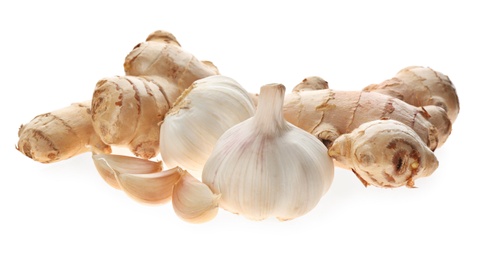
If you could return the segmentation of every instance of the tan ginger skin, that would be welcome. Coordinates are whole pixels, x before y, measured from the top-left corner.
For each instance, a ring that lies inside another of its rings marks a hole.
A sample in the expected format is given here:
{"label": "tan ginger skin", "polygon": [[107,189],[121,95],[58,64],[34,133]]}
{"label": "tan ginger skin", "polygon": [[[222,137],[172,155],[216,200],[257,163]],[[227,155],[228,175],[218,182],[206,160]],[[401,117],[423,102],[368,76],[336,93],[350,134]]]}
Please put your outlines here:
{"label": "tan ginger skin", "polygon": [[398,98],[408,103],[417,107],[431,106],[437,106],[443,108],[446,112],[452,124],[455,122],[459,112],[459,99],[454,86],[449,77],[439,72],[428,67],[414,66],[410,66],[400,70],[393,78],[384,81],[378,84],[372,84],[362,89],[365,91],[374,92],[378,92]]}
{"label": "tan ginger skin", "polygon": [[409,127],[397,120],[375,120],[364,123],[349,133],[343,134],[336,139],[329,149],[328,154],[343,167],[352,170],[365,186],[372,185],[379,187],[393,188],[405,185],[408,187],[414,187],[414,181],[419,178],[431,175],[438,168],[438,162],[432,150],[428,148],[417,134]]}
{"label": "tan ginger skin", "polygon": [[67,159],[79,154],[90,151],[101,153],[111,153],[111,147],[102,142],[94,130],[91,121],[91,101],[86,101],[81,103],[75,103],[67,107],[37,116],[28,123],[20,127],[18,135],[19,140],[16,148],[25,155],[34,160],[43,163],[51,163]]}
{"label": "tan ginger skin", "polygon": [[155,31],[149,35],[146,41],[137,45],[126,57],[124,65],[127,76],[109,77],[102,79],[97,82],[92,100],[85,102],[81,105],[77,104],[35,117],[32,121],[20,127],[17,149],[25,155],[36,161],[44,163],[50,163],[67,159],[79,154],[91,151],[97,153],[111,153],[111,145],[121,146],[126,145],[137,155],[146,158],[156,156],[158,149],[158,125],[165,113],[183,90],[195,80],[206,76],[218,74],[217,68],[210,61],[199,61],[191,54],[182,49],[176,39],[171,33],[163,31]]}
{"label": "tan ginger skin", "polygon": [[358,91],[341,91],[329,89],[326,81],[318,77],[308,77],[293,89],[292,93],[286,95],[284,110],[286,120],[295,125],[315,135],[328,146],[340,135],[350,132],[366,122],[379,119],[392,119],[404,123],[413,129],[430,149],[434,150],[446,141],[451,129],[448,119],[440,113],[433,113],[440,118],[432,121],[447,121],[441,123],[447,125],[447,129],[440,131],[427,119],[432,117],[425,109],[416,107],[398,99],[381,93]]}
{"label": "tan ginger skin", "polygon": [[125,58],[124,68],[127,75],[140,76],[155,75],[163,77],[174,83],[179,87],[186,88],[196,80],[212,75],[219,74],[218,70],[211,61],[200,61],[193,55],[183,50],[174,36],[168,32],[159,30],[152,33],[147,37],[146,41],[138,44],[134,48]]}
{"label": "tan ginger skin", "polygon": [[166,31],[156,31],[149,35],[145,42],[139,43],[126,57],[124,66],[127,76],[111,77],[102,79],[97,83],[92,100],[92,118],[94,129],[105,143],[112,145],[128,147],[136,156],[148,159],[157,155],[159,150],[159,126],[168,110],[183,91],[187,88],[196,80],[209,76],[218,74],[218,70],[211,62],[198,60],[195,56],[183,50],[174,36]]}
{"label": "tan ginger skin", "polygon": [[[392,96],[377,92],[359,91],[339,91],[328,89],[328,83],[319,77],[309,77],[294,88],[292,93],[286,95],[284,107],[285,118],[291,123],[317,136],[329,149],[329,155],[334,159],[337,166],[342,168],[351,169],[364,184],[385,187],[414,186],[414,180],[420,177],[428,176],[439,166],[433,151],[444,143],[451,132],[452,124],[443,108],[433,105],[422,107],[416,107]],[[410,86],[409,91],[414,91],[414,87]]]}
{"label": "tan ginger skin", "polygon": [[181,92],[177,87],[163,78],[155,76],[138,77],[132,76],[121,76],[101,79],[96,85],[92,101],[92,119],[95,130],[103,139],[105,143],[129,147],[133,154],[139,157],[146,158],[151,158],[158,154],[159,140],[159,135],[158,124],[162,121],[166,111],[170,108]]}

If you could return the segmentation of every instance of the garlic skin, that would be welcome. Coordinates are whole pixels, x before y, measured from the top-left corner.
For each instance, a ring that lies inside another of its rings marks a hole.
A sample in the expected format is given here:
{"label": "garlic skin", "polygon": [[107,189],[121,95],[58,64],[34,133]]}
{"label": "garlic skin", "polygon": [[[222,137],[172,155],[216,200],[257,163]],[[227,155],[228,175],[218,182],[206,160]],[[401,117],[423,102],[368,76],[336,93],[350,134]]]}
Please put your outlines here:
{"label": "garlic skin", "polygon": [[150,173],[155,172],[162,171],[162,162],[158,161],[152,161],[140,158],[122,155],[112,154],[93,154],[92,157],[95,166],[98,172],[104,181],[112,187],[116,189],[121,189],[119,184],[115,176],[114,172],[122,172],[138,174],[145,173]]}
{"label": "garlic skin", "polygon": [[165,116],[160,128],[160,153],[165,165],[170,168],[178,166],[188,171],[197,178],[201,180],[201,171],[217,140],[226,130],[235,125],[254,115],[255,109],[251,96],[239,83],[229,77],[221,75],[214,75],[195,81],[176,101],[174,105]]}
{"label": "garlic skin", "polygon": [[313,135],[285,121],[282,109],[285,90],[284,86],[280,84],[270,84],[261,87],[257,109],[255,116],[229,129],[220,137],[211,155],[205,164],[202,175],[202,181],[210,187],[214,194],[221,194],[220,205],[223,209],[246,217],[253,220],[261,220],[271,217],[275,217],[280,220],[289,220],[303,215],[313,209],[330,187],[334,176],[334,167],[332,159],[328,155],[327,148]]}
{"label": "garlic skin", "polygon": [[156,162],[141,158],[111,154],[99,154],[93,156],[93,160],[97,169],[105,181],[113,187],[121,190],[132,199],[143,204],[164,204],[171,200],[174,185],[180,178],[183,171],[180,167],[176,167],[162,171],[162,162]]}
{"label": "garlic skin", "polygon": [[175,167],[170,169],[158,172],[138,174],[121,172],[115,171],[114,174],[121,188],[129,197],[138,202],[144,204],[164,204],[171,200],[174,184],[178,181],[181,176],[182,169],[178,167]]}
{"label": "garlic skin", "polygon": [[218,200],[219,202],[220,195],[213,194],[209,187],[205,184],[198,180],[186,171],[183,171],[180,178],[174,186],[172,196],[172,203],[175,213],[182,219],[187,222],[194,223],[202,223],[207,222],[216,217],[219,209]]}

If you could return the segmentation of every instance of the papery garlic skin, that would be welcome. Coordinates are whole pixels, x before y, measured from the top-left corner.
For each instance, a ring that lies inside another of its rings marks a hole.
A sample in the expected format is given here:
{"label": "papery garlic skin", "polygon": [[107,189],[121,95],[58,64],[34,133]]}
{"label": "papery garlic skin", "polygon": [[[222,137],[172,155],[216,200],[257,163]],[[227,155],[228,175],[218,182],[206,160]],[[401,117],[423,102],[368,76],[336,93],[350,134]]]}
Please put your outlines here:
{"label": "papery garlic skin", "polygon": [[216,75],[197,80],[180,96],[173,107],[166,115],[160,129],[160,152],[165,165],[170,168],[179,166],[191,173],[196,178],[201,179],[201,171],[217,140],[226,130],[235,125],[254,115],[255,108],[251,97],[241,85],[229,77],[221,75]]}
{"label": "papery garlic skin", "polygon": [[177,181],[181,178],[183,171],[180,167],[176,167],[162,171],[162,163],[141,158],[111,154],[99,154],[92,156],[96,167],[104,180],[115,188],[120,189],[137,202],[145,204],[164,204],[170,200],[173,192],[173,187]]}
{"label": "papery garlic skin", "polygon": [[158,161],[153,161],[136,157],[122,155],[112,154],[93,154],[92,157],[95,166],[98,172],[105,182],[114,188],[119,189],[121,188],[116,178],[114,173],[115,171],[129,173],[137,174],[144,173],[150,173],[155,172],[162,171],[162,162]]}
{"label": "papery garlic skin", "polygon": [[191,223],[202,223],[207,222],[216,217],[219,209],[218,201],[221,195],[213,194],[207,185],[198,180],[186,171],[181,173],[181,177],[174,185],[172,196],[172,203],[175,213],[182,219]]}
{"label": "papery garlic skin", "polygon": [[334,176],[334,168],[332,159],[328,155],[327,148],[317,138],[285,121],[282,114],[282,106],[285,89],[283,85],[277,84],[269,84],[261,88],[256,115],[249,119],[231,128],[222,135],[216,145],[203,170],[202,181],[210,187],[215,194],[221,194],[220,205],[224,209],[244,216],[254,220],[261,220],[270,217],[275,217],[281,220],[289,220],[303,215],[313,209],[330,187]]}

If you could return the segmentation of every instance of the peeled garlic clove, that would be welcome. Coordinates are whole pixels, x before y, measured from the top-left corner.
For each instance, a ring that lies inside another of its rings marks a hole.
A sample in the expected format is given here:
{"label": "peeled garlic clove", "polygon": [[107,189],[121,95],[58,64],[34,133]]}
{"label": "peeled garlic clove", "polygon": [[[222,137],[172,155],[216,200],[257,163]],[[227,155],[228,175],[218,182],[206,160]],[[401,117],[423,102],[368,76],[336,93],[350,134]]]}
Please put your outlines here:
{"label": "peeled garlic clove", "polygon": [[362,182],[365,186],[370,185],[388,188],[394,188],[403,186],[414,187],[414,181],[419,178],[429,176],[435,171],[438,166],[438,162],[434,154],[426,145],[413,129],[398,121],[392,120],[376,120],[365,123],[361,125],[350,133],[339,136],[334,142],[330,148],[329,155],[344,167],[352,170]]}
{"label": "peeled garlic clove", "polygon": [[201,223],[209,221],[217,215],[219,207],[218,208],[219,195],[215,195],[206,184],[202,183],[190,174],[186,172],[184,172],[181,177],[174,186],[172,197],[172,201],[173,207],[177,215],[182,219],[188,222],[195,223]]}
{"label": "peeled garlic clove", "polygon": [[252,116],[255,110],[252,99],[248,92],[234,80],[225,76],[218,75],[207,77],[196,81],[178,98],[173,107],[166,115],[160,129],[160,152],[163,160],[167,167],[180,167],[187,170],[197,178],[201,179],[201,171],[217,140],[226,130]]}
{"label": "peeled garlic clove", "polygon": [[316,137],[305,131],[296,127],[284,120],[283,113],[283,103],[285,87],[279,84],[269,84],[261,88],[257,109],[255,116],[227,130],[220,138],[204,167],[202,179],[215,194],[221,194],[220,206],[228,211],[239,214],[254,220],[260,220],[270,217],[275,217],[281,220],[288,220],[304,215],[316,206],[324,194],[328,191],[334,176],[334,166],[326,147]]}
{"label": "peeled garlic clove", "polygon": [[95,166],[101,177],[111,186],[117,189],[121,189],[114,175],[114,171],[120,172],[133,173],[147,173],[158,172],[162,170],[162,162],[152,161],[135,157],[121,155],[111,154],[93,154],[92,158]]}

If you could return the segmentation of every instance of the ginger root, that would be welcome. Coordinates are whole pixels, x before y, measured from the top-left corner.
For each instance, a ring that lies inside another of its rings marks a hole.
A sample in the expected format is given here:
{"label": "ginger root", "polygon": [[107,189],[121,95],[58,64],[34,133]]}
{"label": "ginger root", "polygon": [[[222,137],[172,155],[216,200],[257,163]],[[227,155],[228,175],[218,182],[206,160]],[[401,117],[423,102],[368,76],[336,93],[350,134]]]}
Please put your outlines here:
{"label": "ginger root", "polygon": [[150,34],[145,42],[139,44],[125,57],[124,68],[127,75],[102,78],[97,83],[91,100],[35,117],[32,121],[20,127],[17,148],[22,153],[36,161],[48,163],[64,160],[85,152],[104,153],[111,153],[111,146],[127,146],[134,154],[143,158],[151,158],[157,155],[159,148],[159,125],[167,111],[184,89],[190,86],[193,81],[208,76],[218,74],[218,70],[210,61],[200,61],[191,54],[183,50],[177,40],[171,33],[159,30]]}
{"label": "ginger root", "polygon": [[169,81],[175,82],[178,87],[187,88],[193,81],[212,75],[220,74],[217,68],[211,61],[200,61],[193,55],[182,49],[180,44],[172,34],[165,31],[159,30],[150,34],[145,41],[136,45],[132,51],[125,57],[124,68],[127,75],[137,76],[152,75],[157,75],[165,78]]}
{"label": "ginger root", "polygon": [[433,152],[428,148],[417,134],[409,127],[402,123],[395,120],[374,120],[361,125],[350,133],[344,134],[338,137],[330,148],[328,153],[334,159],[341,164],[352,170],[365,186],[372,185],[379,187],[384,187],[393,188],[405,185],[408,187],[414,187],[414,182],[417,178],[429,176],[437,169],[438,165],[437,159]]}
{"label": "ginger root", "polygon": [[16,148],[25,155],[34,160],[43,163],[51,163],[67,159],[79,154],[90,151],[101,153],[111,153],[111,147],[103,142],[94,131],[91,121],[91,101],[87,101],[80,103],[75,103],[67,107],[56,110],[49,113],[41,114],[37,116],[28,123],[21,126],[18,133],[19,139]]}
{"label": "ginger root", "polygon": [[181,90],[163,78],[155,76],[138,77],[132,76],[121,76],[104,78],[97,82],[92,101],[92,115],[93,125],[96,132],[106,143],[127,147],[131,150],[134,155],[144,158],[151,158],[158,154],[159,144],[159,135],[158,124],[162,121],[166,111],[170,108],[181,92]]}
{"label": "ginger root", "polygon": [[[445,115],[444,110],[435,110],[435,114],[430,114],[425,109],[416,107],[396,98],[381,93],[360,91],[340,91],[329,89],[326,81],[318,77],[310,77],[305,79],[293,89],[292,93],[286,95],[284,110],[286,120],[295,125],[313,134],[329,147],[338,136],[350,132],[366,122],[379,119],[392,119],[404,123],[413,129],[430,149],[434,150],[445,142],[451,130],[451,124]],[[432,121],[447,129],[443,131],[439,131]]]}
{"label": "ginger root", "polygon": [[372,84],[364,88],[363,91],[374,92],[378,92],[398,98],[416,107],[435,106],[439,107],[445,110],[452,125],[457,117],[460,109],[458,96],[455,88],[449,77],[441,73],[430,68],[418,66],[410,66],[400,70],[393,78],[384,81],[378,84]]}
{"label": "ginger root", "polygon": [[[434,79],[411,81],[406,80],[395,88],[388,84],[385,89],[372,84],[361,91],[339,91],[329,89],[326,81],[319,77],[310,77],[305,79],[293,89],[292,93],[286,95],[284,110],[285,118],[291,123],[313,134],[327,146],[336,166],[352,170],[365,186],[370,185],[393,188],[402,186],[413,187],[417,178],[428,176],[439,166],[433,151],[445,143],[451,132],[452,126],[451,118],[455,119],[458,113],[458,98],[453,86],[446,76],[437,72],[433,73],[426,73],[419,67],[407,67],[401,73],[411,69],[422,71],[422,75],[434,75]],[[414,99],[417,88],[423,89],[419,92],[427,96],[422,99]],[[417,107],[412,104],[423,104]],[[435,71],[427,68],[427,72]]]}
{"label": "ginger root", "polygon": [[166,31],[156,31],[149,35],[145,42],[140,43],[127,55],[124,65],[127,76],[111,77],[102,79],[97,83],[92,100],[92,116],[93,126],[96,132],[106,144],[128,147],[135,156],[148,159],[157,155],[159,151],[159,126],[166,113],[183,91],[187,88],[196,80],[209,76],[218,74],[218,70],[211,62],[198,60],[195,56],[183,50],[174,36]]}

